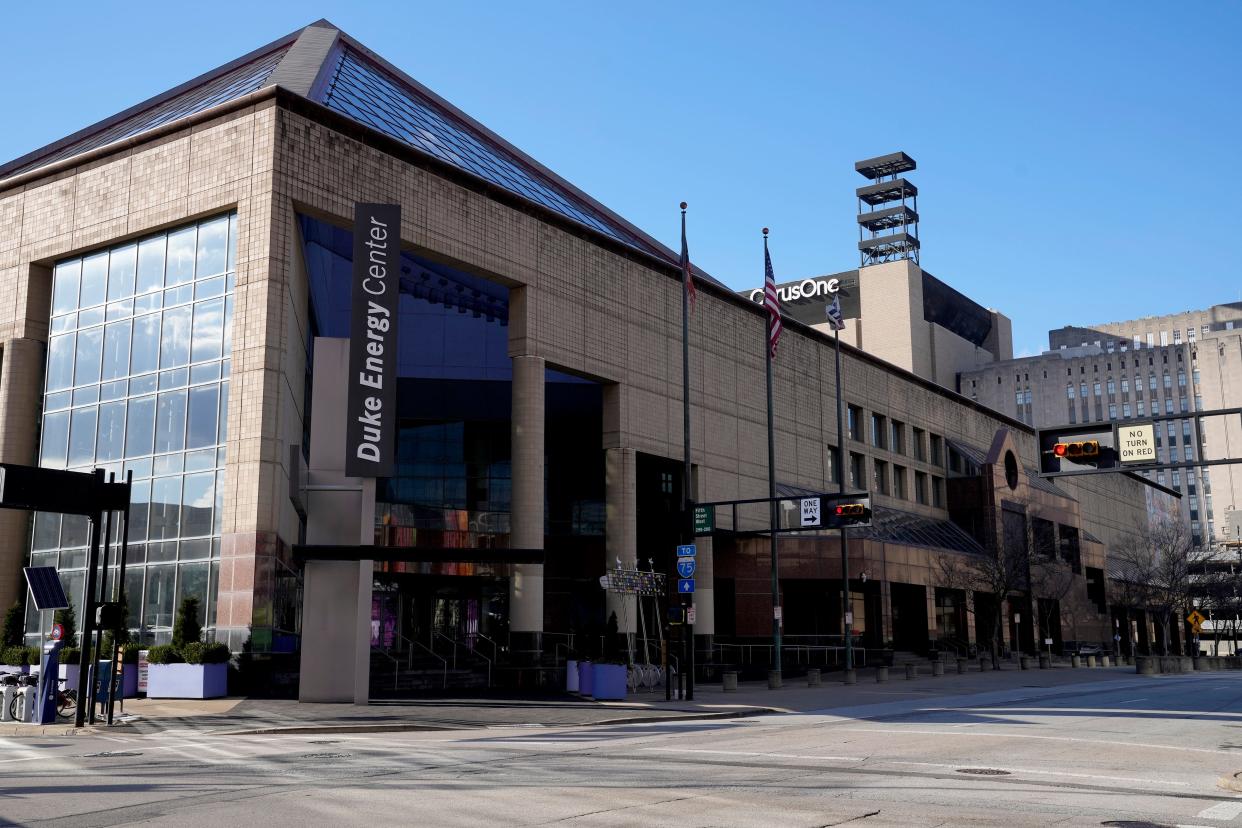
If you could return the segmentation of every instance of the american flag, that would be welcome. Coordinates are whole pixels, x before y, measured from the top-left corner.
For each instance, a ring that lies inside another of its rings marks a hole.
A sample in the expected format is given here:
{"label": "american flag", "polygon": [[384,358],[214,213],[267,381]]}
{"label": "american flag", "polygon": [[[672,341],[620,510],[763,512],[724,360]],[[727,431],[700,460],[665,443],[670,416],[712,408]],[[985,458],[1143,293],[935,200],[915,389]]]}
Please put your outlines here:
{"label": "american flag", "polygon": [[682,230],[680,264],[684,287],[689,300],[690,309],[693,311],[696,302],[697,294],[692,275],[685,226],[685,210],[683,205],[682,214]]}
{"label": "american flag", "polygon": [[765,287],[763,304],[769,315],[768,338],[768,347],[771,358],[775,358],[777,347],[782,330],[781,311],[772,264],[765,240]]}

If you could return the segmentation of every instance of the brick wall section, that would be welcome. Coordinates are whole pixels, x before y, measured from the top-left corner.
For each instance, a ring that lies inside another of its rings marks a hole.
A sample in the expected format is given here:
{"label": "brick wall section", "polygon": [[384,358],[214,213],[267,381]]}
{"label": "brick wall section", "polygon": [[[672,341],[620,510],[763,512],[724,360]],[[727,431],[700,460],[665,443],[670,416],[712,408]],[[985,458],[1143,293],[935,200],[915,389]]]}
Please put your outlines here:
{"label": "brick wall section", "polygon": [[[681,454],[680,284],[677,279],[443,178],[399,161],[298,114],[280,110],[274,223],[291,226],[295,207],[348,225],[354,200],[399,201],[403,206],[402,239],[421,255],[515,286],[509,352],[542,356],[551,365],[584,374],[609,385],[604,444],[675,458]],[[692,450],[699,472],[700,498],[713,500],[767,496],[766,416],[763,350],[766,323],[760,313],[701,291],[691,325]],[[836,440],[832,341],[786,329],[775,366],[776,449],[779,481],[815,488],[824,486],[828,443]],[[906,373],[845,353],[843,367],[846,400],[935,433],[987,448],[1005,421],[913,381]],[[1066,487],[1085,498],[1084,512],[1136,516],[1133,485],[1102,483]],[[855,442],[846,448],[934,474],[944,473],[931,465]],[[1015,429],[1014,441],[1026,465],[1035,465],[1033,434]],[[880,497],[876,499],[913,512],[945,516],[944,510]]]}
{"label": "brick wall section", "polygon": [[[251,625],[259,648],[270,617],[270,586],[297,528],[285,493],[287,445],[301,441],[306,304],[295,212],[302,210],[348,225],[355,200],[401,202],[403,209],[402,240],[423,255],[516,287],[510,353],[543,357],[551,365],[590,376],[609,386],[610,413],[601,444],[674,457],[681,452],[680,284],[674,277],[417,167],[266,102],[0,193],[0,330],[5,336],[46,340],[48,264],[59,258],[231,208],[239,213],[238,273],[235,300],[223,549],[218,614],[236,649]],[[701,291],[692,324],[692,437],[702,499],[765,497],[767,488],[763,359],[764,319],[760,313]],[[814,489],[825,485],[826,445],[836,434],[831,342],[787,328],[774,369],[778,479]],[[846,353],[843,365],[847,401],[931,431],[985,448],[1008,423],[923,385],[893,368]],[[1099,484],[1100,510],[1133,515],[1132,492]],[[847,448],[936,474],[944,470],[852,442]],[[1027,464],[1034,462],[1032,434],[1015,429],[1014,441]],[[7,548],[0,569],[16,571],[24,545]],[[944,518],[944,511],[902,500],[893,506]]]}
{"label": "brick wall section", "polygon": [[[34,462],[36,457],[38,398],[41,393],[50,299],[50,265],[58,259],[235,208],[239,215],[238,272],[233,329],[233,376],[228,415],[229,431],[223,546],[219,615],[221,625],[234,625],[235,647],[263,608],[253,605],[251,584],[269,583],[272,566],[263,556],[279,554],[279,544],[261,507],[269,502],[278,459],[270,442],[264,451],[265,400],[273,397],[282,363],[268,343],[269,303],[283,301],[283,292],[273,290],[268,278],[271,241],[271,164],[275,109],[270,100],[39,179],[0,190],[0,339],[6,352],[0,382],[0,407],[1,451],[15,462]],[[21,564],[29,543],[23,528],[21,543],[0,543],[0,600]],[[40,352],[33,368],[9,360],[22,346],[13,340],[34,342]],[[0,524],[5,542],[15,530]],[[267,498],[259,497],[266,482]]]}

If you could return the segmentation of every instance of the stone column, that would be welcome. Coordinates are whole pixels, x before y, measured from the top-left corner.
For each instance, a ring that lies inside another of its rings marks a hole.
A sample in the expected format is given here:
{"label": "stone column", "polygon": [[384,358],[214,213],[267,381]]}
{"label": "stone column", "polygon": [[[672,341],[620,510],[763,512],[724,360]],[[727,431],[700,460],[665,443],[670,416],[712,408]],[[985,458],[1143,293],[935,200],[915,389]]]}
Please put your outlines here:
{"label": "stone column", "polygon": [[[626,569],[632,567],[638,555],[636,533],[636,454],[633,448],[609,448],[605,450],[606,495],[606,549],[603,570],[616,567],[618,558]],[[619,631],[631,636],[638,631],[638,602],[635,596],[607,591],[606,596],[605,619],[614,611],[617,615]],[[652,623],[659,623],[659,619],[648,618],[646,626],[649,635],[654,639]],[[647,562],[639,561],[640,568],[647,569]]]}
{"label": "stone column", "polygon": [[882,641],[885,647],[893,638],[893,622],[891,592],[891,582],[885,577],[880,586],[881,602],[882,632]]}
{"label": "stone column", "polygon": [[[545,361],[542,357],[520,355],[513,357],[511,444],[511,469],[512,485],[511,508],[511,546],[517,549],[544,549],[545,463]],[[515,650],[540,651],[544,620],[543,595],[543,564],[522,564],[515,566],[510,581],[510,629],[511,647]]]}
{"label": "stone column", "polygon": [[[5,340],[0,355],[0,462],[37,465],[36,446],[38,442],[45,347],[42,341],[20,338]],[[6,611],[26,588],[20,571],[29,546],[29,530],[30,514],[22,510],[0,510],[0,611]]]}
{"label": "stone column", "polygon": [[977,644],[976,635],[977,618],[975,613],[974,596],[974,591],[967,590],[965,593],[965,604],[966,610],[965,614],[966,640],[968,644],[973,645]]}
{"label": "stone column", "polygon": [[693,604],[696,611],[695,634],[700,650],[710,651],[715,628],[714,579],[713,538],[709,536],[695,538],[697,550],[697,560],[695,576],[696,582],[696,591]]}
{"label": "stone column", "polygon": [[936,588],[930,584],[925,587],[928,636],[929,641],[938,639],[940,633],[938,626],[938,622],[936,609]]}
{"label": "stone column", "polygon": [[[363,705],[370,701],[370,626],[374,565],[370,558],[357,561],[309,560],[304,567],[299,699],[305,702],[351,702]],[[348,417],[345,396],[339,392],[347,380],[349,343],[347,339],[316,338],[310,445],[306,495],[307,517],[305,538],[308,545],[370,546],[374,545],[375,479],[347,477],[344,472],[346,447],[342,438]]]}

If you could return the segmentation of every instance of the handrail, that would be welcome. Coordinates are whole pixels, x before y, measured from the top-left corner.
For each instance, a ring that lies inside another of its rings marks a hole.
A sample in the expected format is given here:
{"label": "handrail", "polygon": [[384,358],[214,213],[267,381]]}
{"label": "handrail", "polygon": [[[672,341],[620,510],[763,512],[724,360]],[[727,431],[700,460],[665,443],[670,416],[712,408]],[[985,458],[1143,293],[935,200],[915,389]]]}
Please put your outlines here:
{"label": "handrail", "polygon": [[488,642],[492,646],[493,650],[492,657],[493,661],[498,659],[499,647],[500,649],[498,642],[486,635],[479,632],[469,634],[478,639]]}
{"label": "handrail", "polygon": [[[464,642],[458,640],[448,636],[440,631],[436,631],[435,634],[448,641],[453,645],[453,669],[457,670],[457,648],[459,647],[467,651],[469,654],[481,659],[487,664],[487,677],[488,687],[491,688],[492,676],[492,667],[494,662],[494,658],[489,658],[476,648],[471,647]],[[495,646],[495,642],[491,639],[478,633],[471,634],[486,640]]]}
{"label": "handrail", "polygon": [[457,650],[458,642],[454,639],[435,629],[432,634],[432,641],[433,645],[436,636],[442,638],[450,643],[453,662],[453,669],[457,670]]}
{"label": "handrail", "polygon": [[405,639],[430,654],[442,663],[442,689],[447,689],[447,661],[432,649],[418,641],[410,639]]}
{"label": "handrail", "polygon": [[392,661],[394,665],[394,692],[398,689],[399,685],[400,663],[396,658],[386,651],[377,647],[371,647],[372,653],[378,653]]}

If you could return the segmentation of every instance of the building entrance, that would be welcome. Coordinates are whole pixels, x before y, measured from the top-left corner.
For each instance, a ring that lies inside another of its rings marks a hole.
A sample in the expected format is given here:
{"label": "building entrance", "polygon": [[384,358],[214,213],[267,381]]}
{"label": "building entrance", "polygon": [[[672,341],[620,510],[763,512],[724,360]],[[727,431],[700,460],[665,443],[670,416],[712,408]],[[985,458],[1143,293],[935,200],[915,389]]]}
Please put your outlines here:
{"label": "building entrance", "polygon": [[373,696],[412,695],[446,689],[486,688],[492,681],[496,659],[507,636],[508,602],[508,579],[501,577],[401,574],[376,574],[371,599],[371,687]]}

